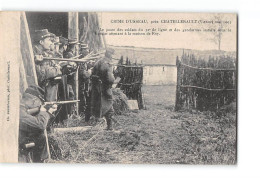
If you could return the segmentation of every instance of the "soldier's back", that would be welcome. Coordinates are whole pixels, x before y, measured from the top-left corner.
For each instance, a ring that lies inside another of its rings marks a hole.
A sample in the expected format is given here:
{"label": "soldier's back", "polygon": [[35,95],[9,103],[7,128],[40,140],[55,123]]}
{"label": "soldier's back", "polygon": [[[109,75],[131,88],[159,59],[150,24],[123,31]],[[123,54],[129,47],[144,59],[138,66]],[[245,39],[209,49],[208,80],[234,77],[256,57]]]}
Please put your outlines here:
{"label": "soldier's back", "polygon": [[97,62],[94,66],[92,74],[98,76],[101,80],[105,88],[109,88],[113,83],[115,79],[112,71],[112,67],[110,63],[110,59],[105,57],[103,58]]}

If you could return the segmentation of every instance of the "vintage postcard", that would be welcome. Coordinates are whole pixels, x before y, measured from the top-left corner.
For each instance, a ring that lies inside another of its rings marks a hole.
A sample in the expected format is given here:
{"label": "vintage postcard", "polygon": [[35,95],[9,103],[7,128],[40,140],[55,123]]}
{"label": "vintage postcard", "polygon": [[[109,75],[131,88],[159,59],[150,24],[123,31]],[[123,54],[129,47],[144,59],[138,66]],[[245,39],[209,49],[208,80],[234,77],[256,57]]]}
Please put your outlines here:
{"label": "vintage postcard", "polygon": [[232,165],[237,164],[237,14],[227,13],[160,13],[78,12],[20,12],[0,12],[0,61],[1,65],[0,92],[2,96],[0,106],[1,111],[0,134],[0,162],[5,163],[39,163],[136,164],[181,164]]}

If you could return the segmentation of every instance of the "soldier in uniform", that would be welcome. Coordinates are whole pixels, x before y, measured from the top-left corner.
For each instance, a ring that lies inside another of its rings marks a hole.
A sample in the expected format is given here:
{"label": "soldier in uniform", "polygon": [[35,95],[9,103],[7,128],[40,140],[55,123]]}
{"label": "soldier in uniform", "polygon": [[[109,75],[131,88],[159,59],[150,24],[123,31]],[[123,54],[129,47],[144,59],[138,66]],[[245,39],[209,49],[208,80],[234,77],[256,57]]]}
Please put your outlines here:
{"label": "soldier in uniform", "polygon": [[[85,113],[85,120],[87,123],[90,117],[90,83],[91,69],[93,66],[88,62],[84,62],[86,63],[80,63],[79,68],[79,96],[80,100],[79,107],[79,111]],[[80,58],[82,58],[86,57],[89,53],[89,49],[87,45],[88,44],[81,43],[81,48],[80,50],[81,54]]]}
{"label": "soldier in uniform", "polygon": [[57,91],[58,89],[56,77],[61,75],[61,68],[58,64],[51,60],[43,60],[43,57],[53,57],[53,56],[50,52],[52,43],[51,38],[52,34],[48,32],[47,28],[42,30],[37,30],[35,33],[35,39],[34,37],[35,44],[33,48],[36,67],[36,71],[38,79],[38,83],[41,87],[45,89],[46,91],[45,97],[46,101],[56,101],[57,99]]}
{"label": "soldier in uniform", "polygon": [[[71,100],[75,99],[75,93],[72,86],[73,86],[74,82],[73,75],[76,70],[77,66],[78,65],[74,62],[69,62],[67,66],[64,68],[63,69],[63,74],[67,74],[68,75],[67,80],[69,95],[69,99]],[[74,58],[76,55],[77,45],[79,45],[77,39],[68,39],[68,46],[65,52],[64,53],[64,58]]]}
{"label": "soldier in uniform", "polygon": [[83,43],[81,43],[80,50],[80,58],[79,56],[80,59],[86,57],[89,53],[89,49],[87,44]]}
{"label": "soldier in uniform", "polygon": [[[75,89],[72,87],[75,87],[74,75],[76,71],[77,67],[77,64],[74,62],[68,62],[67,65],[62,68],[62,71],[63,75],[67,75],[66,84],[67,82],[68,99],[70,100],[74,100],[76,96],[75,95]],[[68,39],[68,46],[65,52],[64,53],[64,58],[75,58],[77,50],[77,47],[79,44],[77,40],[78,39]],[[72,112],[74,104],[73,105],[69,104],[68,107],[70,109],[69,112],[70,114]]]}
{"label": "soldier in uniform", "polygon": [[63,37],[59,37],[60,46],[59,47],[59,51],[62,55],[63,57],[65,52],[67,49],[68,41],[69,40]]}
{"label": "soldier in uniform", "polygon": [[60,43],[59,37],[55,36],[52,41],[53,42],[51,46],[50,52],[54,58],[63,58],[63,54],[61,52],[60,54],[59,47],[62,43]]}
{"label": "soldier in uniform", "polygon": [[[48,121],[53,115],[57,108],[57,105],[49,106],[49,108],[42,106],[44,95],[44,90],[38,86],[29,86],[23,94],[20,104],[20,111],[19,134],[19,162],[28,162],[24,160],[28,154],[28,150],[25,146],[29,143],[34,143],[35,145],[32,150],[33,154],[32,158],[33,162],[42,162],[48,158],[47,148],[46,143],[46,138],[44,134],[44,130],[46,129]],[[36,108],[36,112],[33,113],[29,110]]]}
{"label": "soldier in uniform", "polygon": [[72,58],[76,56],[77,55],[76,52],[79,44],[81,44],[76,40],[78,39],[69,39],[68,41],[68,45],[67,49],[64,53],[64,58]]}
{"label": "soldier in uniform", "polygon": [[106,118],[107,126],[107,130],[112,130],[112,119],[114,114],[112,90],[111,89],[113,84],[115,80],[112,70],[111,60],[115,50],[108,48],[105,53],[105,57],[96,62],[93,68],[91,78],[92,85],[91,96],[91,113],[93,117],[91,117],[91,122],[93,119],[104,117]]}

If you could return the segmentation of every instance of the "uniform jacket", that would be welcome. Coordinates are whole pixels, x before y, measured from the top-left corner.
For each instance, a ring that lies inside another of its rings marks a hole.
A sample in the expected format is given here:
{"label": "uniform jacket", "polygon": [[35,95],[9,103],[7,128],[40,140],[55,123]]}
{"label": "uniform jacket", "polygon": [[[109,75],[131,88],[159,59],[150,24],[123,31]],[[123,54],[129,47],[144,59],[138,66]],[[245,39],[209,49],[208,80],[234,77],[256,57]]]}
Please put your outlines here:
{"label": "uniform jacket", "polygon": [[67,51],[65,51],[64,54],[64,58],[71,58],[75,56],[76,55],[72,52],[74,51],[69,50]]}
{"label": "uniform jacket", "polygon": [[[111,91],[112,85],[115,79],[112,70],[109,58],[104,57],[104,58],[98,61],[94,66],[92,72],[92,78],[91,76],[92,82],[91,99],[92,113],[97,117],[101,117],[103,116],[112,108],[113,104],[112,89]],[[100,81],[99,83],[95,77],[99,77]]]}
{"label": "uniform jacket", "polygon": [[55,58],[63,58],[63,57],[62,53],[54,51],[50,51],[49,54],[51,56]]}
{"label": "uniform jacket", "polygon": [[[60,68],[59,68],[55,66],[55,62],[51,60],[46,60],[40,61],[40,62],[35,60],[36,67],[36,71],[38,79],[39,84],[43,84],[41,83],[45,80],[55,77],[62,74],[61,73]],[[48,53],[48,51],[44,51],[43,47],[40,45],[35,45],[33,49],[34,53],[34,55],[41,55],[44,57],[53,57],[51,53]]]}
{"label": "uniform jacket", "polygon": [[34,132],[38,133],[43,132],[46,128],[48,121],[51,117],[51,116],[48,112],[42,111],[35,115],[31,114],[28,113],[28,109],[37,108],[35,107],[40,107],[41,103],[41,100],[38,98],[30,94],[25,93],[23,96],[23,97],[20,104],[20,120],[19,127],[20,131],[31,133],[35,133]]}
{"label": "uniform jacket", "polygon": [[91,67],[91,65],[87,63],[81,63],[79,66],[79,78],[84,81],[88,80],[89,79],[91,75],[88,71]]}
{"label": "uniform jacket", "polygon": [[112,65],[110,63],[111,60],[109,58],[105,57],[104,58],[100,60],[94,65],[93,69],[92,74],[95,75],[99,76],[101,80],[103,85],[102,84],[103,90],[111,89],[112,85],[113,84],[115,80],[112,69]]}
{"label": "uniform jacket", "polygon": [[28,143],[29,142],[33,142],[35,143],[35,147],[33,149],[33,162],[42,162],[43,160],[48,158],[48,154],[46,144],[46,139],[44,135],[44,130],[46,129],[48,121],[52,115],[47,112],[43,111],[41,111],[37,114],[32,115],[28,113],[28,109],[33,109],[31,108],[39,107],[41,103],[40,99],[30,94],[26,93],[25,93],[21,101],[20,106],[19,132],[19,161],[21,161],[21,159],[24,154],[23,149],[24,144]]}

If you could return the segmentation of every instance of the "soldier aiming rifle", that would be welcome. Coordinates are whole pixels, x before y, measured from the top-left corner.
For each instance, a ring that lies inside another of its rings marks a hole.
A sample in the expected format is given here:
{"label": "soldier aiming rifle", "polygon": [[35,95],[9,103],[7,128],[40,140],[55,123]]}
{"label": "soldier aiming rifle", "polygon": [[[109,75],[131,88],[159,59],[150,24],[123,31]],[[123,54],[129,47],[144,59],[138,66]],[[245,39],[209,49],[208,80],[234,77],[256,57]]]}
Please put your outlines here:
{"label": "soldier aiming rifle", "polygon": [[[93,66],[93,61],[91,60],[89,60],[85,62],[79,64],[79,87],[80,91],[79,93],[79,97],[81,101],[79,108],[80,113],[85,113],[85,122],[86,120],[87,122],[90,117],[90,79],[91,73]],[[87,44],[83,43],[81,43],[81,48],[80,50],[81,54],[80,59],[82,59],[88,56],[89,56],[89,48]]]}
{"label": "soldier aiming rifle", "polygon": [[53,120],[55,116],[55,112],[57,109],[57,105],[80,102],[78,100],[70,101],[48,102],[44,102],[44,98],[45,92],[43,89],[38,86],[32,85],[26,89],[26,90],[23,94],[20,105],[20,112],[19,135],[19,162],[36,162],[40,163],[45,161],[43,160],[50,158],[50,154],[48,144],[47,134],[46,129],[52,118]]}
{"label": "soldier aiming rifle", "polygon": [[[47,108],[43,105],[42,105],[45,92],[43,89],[38,86],[29,86],[23,94],[20,104],[19,133],[19,162],[36,162],[40,163],[45,161],[43,160],[50,158],[50,154],[48,148],[48,142],[46,132],[46,128],[49,121],[52,118],[54,113],[57,109],[57,105],[52,105]],[[30,109],[32,109],[37,107],[37,111],[30,112]],[[28,157],[30,153],[32,153],[32,157]]]}
{"label": "soldier aiming rifle", "polygon": [[50,33],[47,29],[41,29],[43,30],[39,30],[35,31],[34,38],[34,45],[33,49],[34,53],[34,58],[36,66],[36,71],[38,79],[38,83],[40,87],[46,90],[45,96],[45,100],[48,101],[55,101],[57,100],[57,96],[58,84],[56,80],[52,81],[49,79],[53,79],[58,76],[61,75],[61,68],[59,64],[58,64],[53,60],[45,60],[42,58],[47,57],[53,57],[53,55],[51,52],[51,47],[53,43],[51,39],[53,38],[54,34]]}
{"label": "soldier aiming rifle", "polygon": [[40,106],[35,108],[29,109],[26,111],[30,114],[35,114],[39,112],[41,107],[43,106],[47,109],[51,108],[53,105],[69,104],[74,103],[80,102],[80,100],[72,100],[70,101],[64,101],[48,102],[44,102],[43,105]]}

